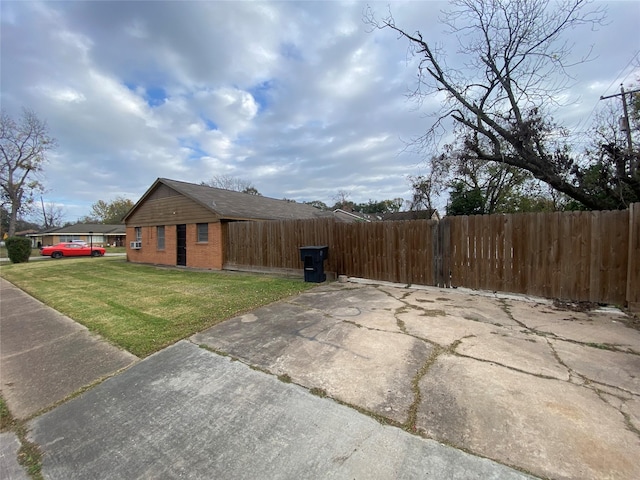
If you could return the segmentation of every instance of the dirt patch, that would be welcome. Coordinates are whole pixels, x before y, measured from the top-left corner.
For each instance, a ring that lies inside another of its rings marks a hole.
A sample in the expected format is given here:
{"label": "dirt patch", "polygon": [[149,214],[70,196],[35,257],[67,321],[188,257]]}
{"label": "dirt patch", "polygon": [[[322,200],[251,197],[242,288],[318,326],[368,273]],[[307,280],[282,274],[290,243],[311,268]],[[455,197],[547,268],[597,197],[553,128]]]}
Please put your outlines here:
{"label": "dirt patch", "polygon": [[630,328],[636,329],[636,330],[640,331],[640,315],[636,314],[628,314],[627,316],[620,319],[620,321]]}
{"label": "dirt patch", "polygon": [[554,299],[553,304],[556,310],[572,311],[577,312],[586,312],[594,310],[600,307],[601,305],[597,303],[593,302],[585,301],[576,302],[564,301],[558,299]]}

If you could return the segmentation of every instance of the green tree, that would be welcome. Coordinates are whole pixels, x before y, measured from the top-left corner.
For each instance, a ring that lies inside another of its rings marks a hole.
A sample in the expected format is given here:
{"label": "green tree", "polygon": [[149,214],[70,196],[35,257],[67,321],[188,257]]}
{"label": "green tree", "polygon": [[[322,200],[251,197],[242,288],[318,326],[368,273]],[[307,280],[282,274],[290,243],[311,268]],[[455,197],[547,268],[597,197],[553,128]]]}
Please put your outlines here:
{"label": "green tree", "polygon": [[[419,58],[417,87],[413,93],[416,102],[423,102],[429,95],[440,95],[442,107],[432,128],[415,141],[418,146],[426,151],[433,147],[443,129],[448,129],[449,120],[453,120],[456,140],[449,146],[452,152],[481,161],[512,167],[528,172],[534,177],[591,209],[609,208],[610,203],[586,188],[580,181],[581,166],[566,147],[566,131],[554,122],[551,109],[557,105],[557,98],[569,88],[571,79],[566,73],[570,66],[583,60],[571,60],[571,45],[562,37],[566,32],[582,25],[593,26],[601,24],[605,16],[603,8],[585,9],[587,0],[566,0],[553,4],[545,0],[453,0],[443,19],[451,34],[455,36],[459,46],[455,56],[460,68],[452,68],[445,60],[446,52],[438,49],[419,32],[412,34],[397,26],[392,15],[379,20],[369,8],[364,19],[372,28],[392,30],[408,41],[412,54]],[[640,196],[640,182],[637,162],[630,156],[617,157],[626,167],[608,172],[614,176],[613,183],[623,183],[636,194]]]}
{"label": "green tree", "polygon": [[8,237],[5,242],[9,259],[13,263],[21,263],[28,262],[31,251],[31,240],[26,237]]}
{"label": "green tree", "polygon": [[[473,156],[465,156],[454,151],[432,158],[429,163],[430,172],[428,176],[409,177],[413,192],[410,210],[432,209],[434,197],[441,196],[442,192],[449,191],[449,212],[458,212],[449,214],[475,214],[512,213],[522,211],[535,211],[549,208],[549,200],[540,185],[528,172],[509,166],[479,160]],[[463,205],[473,204],[473,209],[460,208],[461,201]],[[469,197],[474,201],[469,203]]]}
{"label": "green tree", "polygon": [[374,200],[370,200],[366,203],[357,204],[354,206],[354,210],[361,213],[370,214],[381,214],[398,212],[405,201],[401,198],[394,198],[396,199],[378,201]]}
{"label": "green tree", "polygon": [[477,187],[468,188],[463,182],[458,181],[453,183],[448,205],[447,203],[446,214],[451,216],[460,215],[478,215],[486,213],[484,207],[485,199],[481,190]]}
{"label": "green tree", "polygon": [[[577,184],[591,196],[598,199],[604,209],[617,209],[626,207],[631,203],[640,202],[640,175],[631,173],[638,168],[640,160],[640,116],[638,111],[639,103],[635,101],[635,96],[629,95],[629,133],[632,143],[629,147],[626,130],[620,128],[623,111],[622,104],[618,98],[614,101],[608,100],[596,114],[594,125],[588,130],[588,136],[591,140],[590,145],[586,148],[584,165],[576,164],[573,169]],[[572,208],[583,208],[578,203],[572,202]],[[630,177],[626,181],[625,176]]]}
{"label": "green tree", "polygon": [[91,214],[83,219],[81,221],[88,223],[96,222],[104,224],[121,224],[123,218],[134,205],[134,203],[129,199],[120,196],[110,202],[106,202],[101,199],[92,205]]}
{"label": "green tree", "polygon": [[36,192],[42,190],[42,185],[37,178],[37,174],[42,171],[48,152],[55,147],[55,140],[49,136],[47,124],[38,118],[34,112],[24,108],[21,116],[17,122],[4,111],[0,111],[0,185],[2,196],[2,202],[8,210],[8,236],[14,236],[19,215],[24,212],[32,203]]}

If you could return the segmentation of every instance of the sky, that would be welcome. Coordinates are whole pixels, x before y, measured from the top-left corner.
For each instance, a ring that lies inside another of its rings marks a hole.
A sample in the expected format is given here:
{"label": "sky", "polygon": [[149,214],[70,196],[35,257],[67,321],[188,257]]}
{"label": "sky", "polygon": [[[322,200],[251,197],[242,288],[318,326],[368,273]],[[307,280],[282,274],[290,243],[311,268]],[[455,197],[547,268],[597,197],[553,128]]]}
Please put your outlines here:
{"label": "sky", "polygon": [[[415,87],[417,61],[408,54],[408,43],[389,30],[370,31],[362,17],[367,4],[381,17],[391,8],[397,25],[410,32],[420,30],[426,40],[450,50],[446,61],[455,66],[455,45],[438,18],[447,3],[431,1],[389,2],[326,1],[237,2],[171,1],[0,1],[0,106],[16,119],[24,106],[47,122],[50,133],[57,141],[40,178],[46,189],[42,199],[61,208],[66,222],[88,215],[94,202],[124,197],[136,202],[158,177],[197,183],[222,175],[249,181],[265,196],[303,201],[319,200],[333,206],[340,191],[357,203],[411,196],[408,176],[425,174],[424,155],[406,146],[431,126],[438,99],[418,105],[407,96]],[[640,78],[640,1],[595,2],[608,8],[607,24],[595,31],[587,26],[570,31],[576,57],[591,49],[595,60],[575,68],[570,101],[555,114],[570,128],[583,129],[601,103],[600,96],[617,93],[621,82],[630,86]]]}

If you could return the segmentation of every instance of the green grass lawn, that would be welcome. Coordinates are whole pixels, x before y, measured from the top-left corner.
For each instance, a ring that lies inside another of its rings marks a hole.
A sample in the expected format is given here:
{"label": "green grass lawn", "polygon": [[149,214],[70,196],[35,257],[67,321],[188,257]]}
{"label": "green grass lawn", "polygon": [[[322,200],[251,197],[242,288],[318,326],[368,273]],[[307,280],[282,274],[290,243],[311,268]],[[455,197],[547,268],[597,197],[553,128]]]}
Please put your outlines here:
{"label": "green grass lawn", "polygon": [[313,286],[300,280],[261,275],[207,271],[195,271],[127,263],[122,257],[64,259],[56,261],[38,261],[20,264],[5,264],[0,269],[0,275],[43,302],[139,357],[144,357],[190,335],[238,314],[301,292]]}
{"label": "green grass lawn", "polygon": [[[8,254],[7,249],[6,247],[0,247],[0,258],[8,258]],[[31,256],[40,256],[40,252],[39,249],[36,248],[31,250]]]}
{"label": "green grass lawn", "polygon": [[[126,253],[126,247],[106,247],[106,253]],[[6,247],[0,247],[0,258],[8,258],[8,253]],[[31,250],[31,256],[40,256],[40,250],[36,248]]]}

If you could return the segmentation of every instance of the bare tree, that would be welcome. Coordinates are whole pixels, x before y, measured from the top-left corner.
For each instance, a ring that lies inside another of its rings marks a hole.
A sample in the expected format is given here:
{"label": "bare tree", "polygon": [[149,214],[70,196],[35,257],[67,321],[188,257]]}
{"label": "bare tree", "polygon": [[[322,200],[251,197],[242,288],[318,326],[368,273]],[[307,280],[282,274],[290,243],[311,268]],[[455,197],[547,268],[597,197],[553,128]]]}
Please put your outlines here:
{"label": "bare tree", "polygon": [[8,206],[9,214],[8,236],[15,235],[18,214],[33,202],[35,193],[43,188],[36,175],[41,172],[48,152],[55,147],[55,140],[49,136],[46,122],[39,119],[33,111],[23,108],[22,116],[17,123],[4,111],[0,112],[0,186],[2,190],[2,201]]}
{"label": "bare tree", "polygon": [[440,190],[440,186],[436,186],[436,180],[434,174],[433,168],[428,175],[407,176],[407,179],[413,190],[412,195],[412,199],[406,202],[410,211],[416,211],[427,210],[432,211],[434,208],[434,198]]}
{"label": "bare tree", "polygon": [[345,190],[340,190],[332,197],[335,202],[331,210],[342,209],[346,209],[347,211],[352,210],[355,206],[354,202],[350,200],[351,193]]}
{"label": "bare tree", "polygon": [[45,229],[53,228],[62,226],[64,215],[65,217],[65,211],[62,206],[51,202],[45,203],[41,196],[41,202],[43,222],[42,224]]}
{"label": "bare tree", "polygon": [[[448,119],[454,119],[456,139],[451,149],[482,161],[493,162],[528,171],[536,178],[590,208],[597,209],[608,205],[579,186],[575,175],[579,170],[565,143],[566,130],[553,123],[551,108],[558,105],[559,95],[567,90],[572,80],[567,71],[573,65],[588,60],[588,55],[575,61],[570,58],[573,48],[563,37],[567,31],[582,25],[597,26],[603,22],[605,13],[602,8],[586,9],[587,0],[565,0],[556,4],[545,0],[454,0],[450,11],[444,14],[443,21],[460,45],[455,57],[462,67],[457,69],[448,66],[443,52],[436,49],[432,41],[427,41],[420,32],[410,33],[397,26],[391,14],[379,20],[370,8],[365,11],[365,22],[373,29],[391,29],[410,42],[410,53],[419,57],[417,86],[411,95],[420,103],[432,94],[443,94],[444,102],[433,126],[415,142],[422,149],[427,150],[437,144],[439,133],[446,129]],[[638,172],[627,169],[621,180],[640,195]]]}
{"label": "bare tree", "polygon": [[202,185],[228,190],[236,191],[256,195],[262,195],[250,181],[239,178],[226,175],[216,175],[209,180],[201,182]]}

